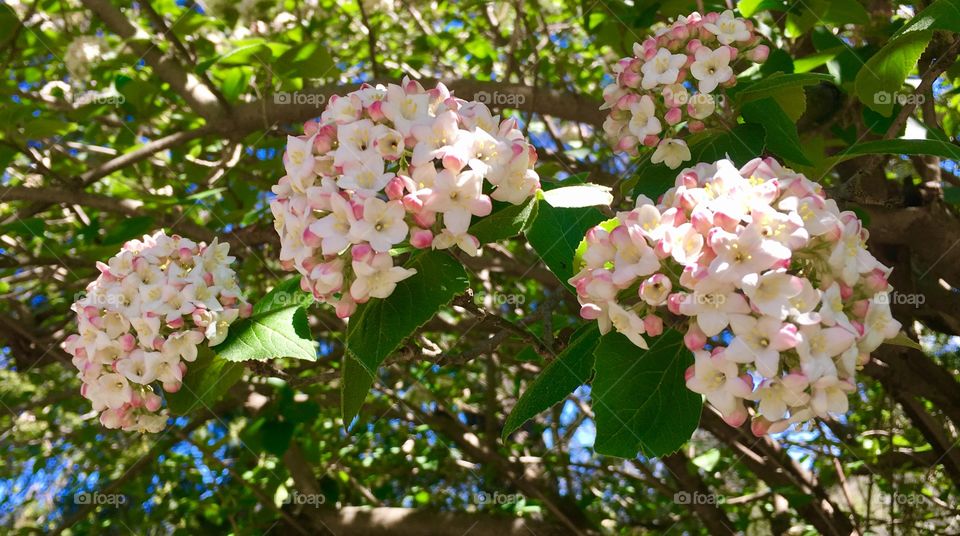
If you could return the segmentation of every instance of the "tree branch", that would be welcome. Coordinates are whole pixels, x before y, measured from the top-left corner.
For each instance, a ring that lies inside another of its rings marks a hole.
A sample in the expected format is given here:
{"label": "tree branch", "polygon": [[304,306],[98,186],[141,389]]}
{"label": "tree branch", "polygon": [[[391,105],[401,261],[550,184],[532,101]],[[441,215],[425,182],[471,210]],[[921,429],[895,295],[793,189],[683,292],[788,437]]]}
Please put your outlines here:
{"label": "tree branch", "polygon": [[97,15],[110,30],[126,40],[131,50],[149,64],[160,79],[169,84],[171,88],[185,100],[194,112],[209,120],[216,119],[227,113],[222,107],[214,92],[195,75],[191,73],[173,58],[164,56],[152,41],[153,37],[134,25],[121,11],[107,0],[82,0],[83,4]]}

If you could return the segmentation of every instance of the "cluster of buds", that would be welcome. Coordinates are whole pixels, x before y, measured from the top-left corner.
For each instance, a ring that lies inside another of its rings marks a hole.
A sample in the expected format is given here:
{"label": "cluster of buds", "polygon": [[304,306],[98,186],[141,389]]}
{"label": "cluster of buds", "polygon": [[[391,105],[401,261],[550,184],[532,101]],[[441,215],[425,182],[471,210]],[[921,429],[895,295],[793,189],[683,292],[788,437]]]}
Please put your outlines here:
{"label": "cluster of buds", "polygon": [[419,83],[405,79],[401,85],[375,86],[365,85],[348,95],[332,97],[318,122],[306,122],[303,136],[289,137],[284,159],[286,174],[275,187],[271,207],[281,242],[280,260],[285,269],[298,270],[304,290],[335,306],[338,317],[348,318],[362,302],[391,295],[398,282],[416,273],[394,264],[391,250],[403,247],[444,249],[456,246],[471,255],[479,255],[480,242],[468,232],[472,218],[490,214],[493,200],[522,205],[541,186],[534,170],[536,150],[525,140],[514,119],[499,120],[484,104],[455,98],[443,84],[426,91]]}
{"label": "cluster of buds", "polygon": [[684,342],[696,361],[686,372],[686,385],[705,396],[731,426],[739,426],[749,417],[746,401],[756,401],[752,427],[756,435],[781,432],[791,425],[847,412],[849,394],[855,390],[855,372],[879,345],[898,334],[901,324],[892,318],[888,302],[890,269],[879,263],[864,247],[868,234],[854,212],[840,211],[835,201],[826,198],[820,185],[768,158],[755,159],[739,170],[727,160],[685,168],[657,205],[642,197],[634,209],[588,231],[582,269],[569,281],[577,288],[583,318],[598,320],[602,331],[616,330],[644,349],[648,344],[643,335],[658,336],[665,322],[684,333]]}
{"label": "cluster of buds", "polygon": [[151,432],[163,430],[168,418],[159,390],[174,393],[181,388],[188,362],[194,361],[203,342],[213,346],[223,341],[230,324],[239,317],[249,316],[252,308],[242,297],[231,264],[234,258],[229,255],[229,245],[213,241],[209,246],[160,231],[151,236],[125,243],[120,252],[106,263],[97,262],[100,276],[88,285],[85,294],[71,306],[77,317],[79,333],[71,334],[63,343],[64,350],[69,353],[83,383],[81,392],[93,405],[105,427]]}
{"label": "cluster of buds", "polygon": [[691,134],[704,130],[723,106],[722,89],[736,84],[736,73],[752,63],[764,62],[769,54],[769,47],[760,43],[762,38],[749,20],[737,18],[731,10],[721,13],[712,12],[701,17],[698,12],[681,18],[641,43],[634,43],[634,56],[621,59],[614,68],[614,82],[604,88],[602,109],[611,110],[602,127],[616,150],[636,156],[642,147],[656,147],[651,159],[653,163],[663,162],[673,170],[692,157],[686,142],[675,137],[684,126]]}

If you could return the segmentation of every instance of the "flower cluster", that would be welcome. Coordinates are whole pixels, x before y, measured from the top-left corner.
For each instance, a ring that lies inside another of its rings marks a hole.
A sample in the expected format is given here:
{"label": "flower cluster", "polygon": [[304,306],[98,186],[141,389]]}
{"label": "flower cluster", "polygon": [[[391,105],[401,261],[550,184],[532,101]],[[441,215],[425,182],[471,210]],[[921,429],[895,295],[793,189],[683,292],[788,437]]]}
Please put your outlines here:
{"label": "flower cluster", "polygon": [[604,105],[600,108],[611,110],[604,123],[604,131],[616,149],[636,156],[639,147],[656,147],[651,159],[653,163],[663,162],[673,170],[692,157],[686,142],[671,136],[670,130],[678,131],[685,126],[690,133],[701,132],[723,104],[718,90],[736,84],[735,70],[741,58],[758,63],[765,61],[769,53],[769,47],[759,43],[762,37],[755,30],[751,21],[735,17],[731,10],[720,13],[712,12],[701,17],[698,12],[681,18],[641,43],[634,43],[634,57],[622,58],[614,68],[615,81],[603,89]]}
{"label": "flower cluster", "polygon": [[483,104],[455,98],[442,84],[427,91],[419,83],[405,79],[401,85],[364,86],[348,95],[331,97],[319,121],[306,123],[303,136],[289,138],[284,160],[286,174],[273,189],[277,197],[270,203],[281,242],[280,261],[286,269],[295,269],[302,274],[302,287],[321,301],[332,303],[341,319],[350,316],[358,304],[373,298],[387,298],[399,282],[416,272],[394,265],[390,250],[404,246],[442,249],[456,246],[472,255],[479,255],[479,241],[467,232],[473,216],[486,216],[492,211],[491,199],[520,205],[541,186],[533,168],[537,152],[524,139],[513,118],[502,121]]}
{"label": "flower cluster", "polygon": [[847,394],[855,390],[855,371],[883,341],[897,335],[901,324],[892,318],[888,302],[890,272],[865,249],[867,233],[855,213],[839,210],[835,202],[825,197],[821,186],[770,159],[755,159],[739,170],[727,160],[685,168],[657,205],[642,197],[635,209],[587,232],[582,270],[569,281],[577,288],[583,318],[598,320],[603,332],[615,329],[646,349],[645,335],[655,336],[663,330],[664,320],[685,333],[684,342],[696,359],[685,375],[688,388],[707,397],[730,425],[739,426],[749,417],[744,401],[757,401],[752,427],[757,435],[780,432],[792,424],[848,411]]}
{"label": "flower cluster", "polygon": [[100,413],[100,422],[108,428],[156,432],[165,428],[167,418],[159,391],[174,392],[180,389],[188,363],[196,360],[199,345],[206,340],[211,347],[226,338],[228,326],[239,317],[249,316],[252,307],[242,299],[231,264],[234,258],[228,255],[229,245],[213,241],[209,246],[160,231],[153,235],[127,242],[118,254],[105,263],[97,263],[101,275],[87,287],[86,294],[71,306],[77,317],[79,333],[72,334],[63,342],[63,348],[69,353],[83,383],[82,393]]}

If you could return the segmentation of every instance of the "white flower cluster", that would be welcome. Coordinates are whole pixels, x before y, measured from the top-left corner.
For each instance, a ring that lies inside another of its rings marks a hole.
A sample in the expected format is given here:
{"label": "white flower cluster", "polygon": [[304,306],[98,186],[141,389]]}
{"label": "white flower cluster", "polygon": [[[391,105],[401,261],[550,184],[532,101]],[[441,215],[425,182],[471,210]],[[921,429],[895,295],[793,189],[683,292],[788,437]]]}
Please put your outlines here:
{"label": "white flower cluster", "polygon": [[748,418],[746,400],[757,401],[752,427],[755,435],[780,432],[792,424],[848,411],[848,393],[855,391],[855,371],[883,341],[897,335],[902,325],[892,318],[888,302],[890,269],[879,263],[864,247],[868,234],[854,212],[840,211],[834,201],[826,198],[820,185],[770,159],[755,159],[739,170],[730,162],[702,163],[680,172],[674,185],[656,206],[647,198],[640,199],[635,209],[588,231],[582,270],[569,281],[577,288],[583,318],[598,320],[604,333],[612,327],[646,349],[645,335],[659,335],[665,318],[685,332],[684,343],[694,353],[695,362],[686,373],[687,387],[706,396],[730,425],[739,426]]}
{"label": "white flower cluster", "polygon": [[229,245],[213,241],[209,246],[160,231],[153,235],[125,243],[120,252],[106,263],[96,263],[101,275],[87,287],[86,294],[71,306],[77,317],[79,334],[72,334],[63,342],[63,348],[69,353],[83,383],[81,394],[92,402],[95,411],[101,411],[100,422],[108,428],[154,432],[164,429],[168,416],[158,389],[175,393],[181,386],[187,363],[196,360],[199,345],[206,340],[211,347],[226,338],[228,326],[239,317],[249,316],[252,307],[242,298],[231,263],[235,259],[228,254]]}
{"label": "white flower cluster", "polygon": [[404,79],[402,85],[365,86],[347,95],[332,97],[318,122],[307,122],[304,136],[290,138],[283,158],[287,174],[274,186],[271,207],[281,242],[280,261],[286,269],[295,269],[302,274],[302,287],[320,300],[333,304],[339,317],[349,317],[359,304],[373,298],[387,298],[398,283],[416,272],[394,265],[390,250],[409,243],[411,247],[443,249],[457,246],[471,255],[479,255],[479,241],[467,232],[473,216],[489,215],[493,199],[520,205],[541,186],[533,168],[537,152],[525,141],[513,118],[502,121],[483,104],[455,98],[442,84],[427,91],[417,82]]}
{"label": "white flower cluster", "polygon": [[673,170],[692,157],[686,142],[668,134],[671,129],[678,131],[685,126],[690,133],[701,132],[721,106],[718,89],[736,84],[735,68],[742,69],[737,63],[740,58],[759,63],[766,61],[770,48],[759,43],[762,37],[755,30],[751,21],[735,17],[732,10],[721,13],[712,12],[701,17],[699,13],[680,18],[671,25],[658,31],[655,36],[634,44],[634,57],[622,58],[614,68],[615,81],[604,88],[604,104],[600,109],[611,109],[604,123],[604,131],[616,149],[636,156],[639,147],[657,147],[650,160],[654,163],[663,162]]}

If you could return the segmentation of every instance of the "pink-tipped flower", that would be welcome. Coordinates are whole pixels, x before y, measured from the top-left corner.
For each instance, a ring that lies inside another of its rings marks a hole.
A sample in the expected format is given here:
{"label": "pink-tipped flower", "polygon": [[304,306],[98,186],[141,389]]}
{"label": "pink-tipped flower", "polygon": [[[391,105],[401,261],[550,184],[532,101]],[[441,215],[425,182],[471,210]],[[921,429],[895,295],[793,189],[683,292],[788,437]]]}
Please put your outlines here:
{"label": "pink-tipped flower", "polygon": [[701,350],[706,345],[707,337],[699,327],[692,323],[684,336],[684,343],[687,348],[692,351]]}
{"label": "pink-tipped flower", "polygon": [[658,336],[663,333],[664,328],[663,321],[660,317],[654,314],[649,314],[644,317],[643,322],[646,334],[652,337]]}
{"label": "pink-tipped flower", "polygon": [[768,46],[764,45],[759,45],[751,49],[746,52],[746,58],[751,61],[757,63],[762,63],[766,61],[769,56],[770,50]]}
{"label": "pink-tipped flower", "polygon": [[420,249],[430,248],[432,244],[434,236],[430,230],[426,229],[416,229],[411,234],[410,242],[411,246]]}
{"label": "pink-tipped flower", "polygon": [[682,120],[682,112],[680,108],[671,108],[664,116],[665,121],[670,125],[674,125],[678,123]]}
{"label": "pink-tipped flower", "polygon": [[395,175],[388,183],[385,189],[388,199],[395,200],[403,198],[405,190],[405,181],[400,177]]}

